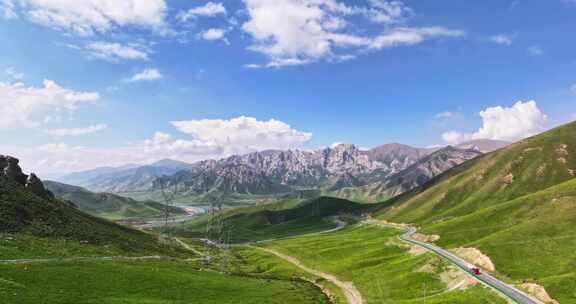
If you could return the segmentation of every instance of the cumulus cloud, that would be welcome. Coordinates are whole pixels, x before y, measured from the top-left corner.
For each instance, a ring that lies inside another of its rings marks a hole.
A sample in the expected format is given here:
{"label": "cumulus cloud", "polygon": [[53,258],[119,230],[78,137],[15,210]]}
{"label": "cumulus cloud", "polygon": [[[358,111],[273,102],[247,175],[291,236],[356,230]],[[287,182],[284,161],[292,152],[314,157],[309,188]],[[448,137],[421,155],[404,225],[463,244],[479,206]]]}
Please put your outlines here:
{"label": "cumulus cloud", "polygon": [[124,26],[134,26],[158,30],[165,26],[164,20],[167,6],[164,0],[39,0],[28,0],[10,1],[2,0],[7,3],[12,3],[12,12],[16,11],[13,3],[19,3],[19,7],[25,16],[33,22],[43,25],[84,36],[88,36],[98,33],[104,33],[116,28]]}
{"label": "cumulus cloud", "polygon": [[508,46],[512,45],[513,41],[513,37],[512,36],[500,34],[501,35],[495,35],[488,38],[488,41],[499,45]]}
{"label": "cumulus cloud", "polygon": [[227,13],[226,8],[220,3],[209,2],[202,6],[196,7],[186,11],[182,11],[176,16],[180,21],[184,22],[192,18],[200,16],[207,16],[226,15]]}
{"label": "cumulus cloud", "polygon": [[228,120],[203,120],[175,121],[171,122],[179,131],[190,135],[199,140],[206,142],[213,142],[226,147],[229,147],[234,150],[246,152],[267,149],[284,149],[297,147],[311,139],[312,134],[294,129],[289,125],[281,121],[273,119],[266,121],[259,121],[252,117],[242,116]]}
{"label": "cumulus cloud", "polygon": [[133,75],[129,80],[131,82],[148,81],[152,81],[162,79],[163,77],[159,70],[152,68],[147,68],[140,72]]}
{"label": "cumulus cloud", "polygon": [[217,40],[222,39],[225,37],[226,31],[225,29],[212,28],[200,33],[200,37],[205,40]]}
{"label": "cumulus cloud", "polygon": [[458,144],[468,140],[479,139],[488,139],[510,141],[515,141],[540,133],[546,129],[547,116],[538,108],[536,101],[530,101],[524,102],[520,101],[509,107],[504,107],[500,106],[487,108],[479,113],[482,120],[482,127],[475,132],[471,133],[466,133],[455,131],[445,132],[442,136],[443,140],[449,144]]}
{"label": "cumulus cloud", "polygon": [[2,119],[0,119],[0,129],[16,128],[23,127],[27,128],[39,126],[42,121],[49,115],[57,115],[64,111],[75,111],[80,105],[95,102],[100,98],[99,94],[95,92],[88,92],[76,91],[62,87],[55,82],[50,80],[44,80],[41,87],[28,87],[21,83],[10,83],[0,82],[0,113],[2,113]]}
{"label": "cumulus cloud", "polygon": [[44,132],[48,134],[57,137],[74,136],[78,136],[85,135],[97,132],[103,130],[107,128],[107,124],[97,124],[99,125],[95,125],[82,128],[71,128],[49,129]]}
{"label": "cumulus cloud", "polygon": [[[394,24],[402,22],[411,11],[400,2],[394,1],[373,0],[369,2],[370,6],[363,7],[351,6],[335,0],[300,0],[296,1],[286,0],[271,1],[263,0],[244,0],[249,18],[241,28],[252,37],[253,42],[249,49],[266,55],[269,59],[269,63],[257,66],[276,67],[290,65],[310,63],[323,59],[333,60],[338,58],[342,49],[380,49],[405,45],[413,45],[435,37],[455,37],[464,35],[462,31],[452,30],[440,27],[424,27],[420,28],[402,27],[393,27]],[[367,28],[353,28],[361,23],[355,21],[358,17],[392,26],[380,34],[369,36],[361,36],[353,33],[367,30]]]}
{"label": "cumulus cloud", "polygon": [[127,45],[118,43],[114,43],[101,41],[95,41],[97,42],[92,42],[86,45],[83,49],[87,52],[93,57],[101,59],[112,62],[117,62],[121,60],[143,60],[145,61],[149,59],[148,51],[143,46],[135,44]]}
{"label": "cumulus cloud", "polygon": [[103,166],[118,166],[130,163],[144,164],[167,158],[190,162],[208,159],[217,159],[236,154],[240,154],[269,149],[277,149],[298,148],[312,137],[311,133],[303,132],[295,129],[283,122],[277,120],[259,121],[254,118],[242,116],[228,120],[196,120],[172,122],[175,127],[184,134],[185,138],[176,138],[172,135],[161,132],[156,132],[148,139],[113,148],[95,148],[79,146],[72,146],[57,142],[34,147],[19,147],[1,146],[0,150],[7,154],[19,157],[26,168],[32,168],[35,172],[51,174],[85,170]]}

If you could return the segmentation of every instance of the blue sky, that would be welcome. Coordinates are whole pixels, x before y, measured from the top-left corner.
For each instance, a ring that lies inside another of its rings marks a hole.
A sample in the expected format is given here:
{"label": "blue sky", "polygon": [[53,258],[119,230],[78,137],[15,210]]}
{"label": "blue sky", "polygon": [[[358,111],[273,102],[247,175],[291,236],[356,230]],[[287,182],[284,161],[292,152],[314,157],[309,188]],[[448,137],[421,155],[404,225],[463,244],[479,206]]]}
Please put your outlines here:
{"label": "blue sky", "polygon": [[279,0],[193,1],[148,0],[106,1],[84,0],[0,0],[0,137],[0,153],[21,157],[26,168],[47,175],[131,162],[143,163],[169,157],[189,161],[273,148],[315,149],[341,141],[368,148],[391,141],[418,146],[453,144],[475,138],[517,140],[576,118],[576,40],[572,39],[576,24],[576,1],[497,0],[491,1]]}

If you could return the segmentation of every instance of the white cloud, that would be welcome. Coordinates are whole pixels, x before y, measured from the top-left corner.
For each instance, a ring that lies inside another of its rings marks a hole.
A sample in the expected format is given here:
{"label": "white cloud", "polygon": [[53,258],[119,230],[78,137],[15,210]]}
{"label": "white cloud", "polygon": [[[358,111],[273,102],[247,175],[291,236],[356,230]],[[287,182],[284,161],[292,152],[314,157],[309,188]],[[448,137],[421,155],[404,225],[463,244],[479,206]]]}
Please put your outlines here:
{"label": "white cloud", "polygon": [[370,41],[369,46],[370,48],[377,49],[388,48],[403,45],[413,45],[418,44],[429,38],[440,37],[460,37],[464,35],[464,32],[457,30],[452,30],[441,27],[424,27],[422,28],[397,28],[374,38]]}
{"label": "white cloud", "polygon": [[140,45],[133,44],[131,45],[125,45],[118,43],[113,43],[101,41],[98,41],[87,44],[84,48],[89,54],[97,58],[113,62],[116,62],[120,60],[143,60],[145,61],[149,59],[148,53],[146,49]]}
{"label": "white cloud", "polygon": [[397,1],[370,1],[372,6],[368,7],[349,6],[335,0],[279,0],[275,1],[261,0],[244,0],[249,18],[242,26],[243,30],[253,38],[253,42],[249,49],[266,55],[269,59],[269,63],[257,66],[262,67],[276,67],[290,65],[310,63],[323,59],[336,61],[343,49],[380,49],[404,45],[412,45],[420,43],[427,39],[437,37],[453,37],[462,36],[464,32],[437,27],[424,27],[420,28],[402,27],[393,27],[378,35],[366,36],[360,36],[352,32],[365,32],[368,28],[352,28],[359,27],[358,16],[367,18],[371,21],[386,23],[390,25],[401,22],[410,10]]}
{"label": "white cloud", "polygon": [[466,141],[476,139],[488,139],[510,141],[515,141],[540,133],[546,129],[547,116],[538,108],[536,101],[529,101],[525,102],[519,101],[511,107],[504,107],[500,106],[494,107],[490,107],[478,113],[482,119],[482,127],[473,133],[465,133],[454,131],[445,132],[442,136],[443,140],[449,144],[457,144]]}
{"label": "white cloud", "polygon": [[222,39],[225,37],[226,31],[225,29],[212,28],[205,31],[200,34],[200,37],[205,40],[217,40]]}
{"label": "white cloud", "polygon": [[280,121],[275,120],[261,121],[248,117],[240,117],[228,120],[197,120],[177,122],[172,122],[178,129],[193,137],[186,139],[175,138],[169,134],[157,132],[149,139],[114,148],[95,148],[79,146],[72,146],[62,143],[52,143],[34,147],[22,147],[0,146],[0,152],[20,158],[27,171],[31,168],[36,172],[43,174],[63,173],[90,169],[103,166],[118,166],[130,163],[144,164],[167,158],[190,162],[208,159],[217,159],[233,155],[268,149],[276,149],[297,148],[312,137],[312,134],[299,131]]}
{"label": "white cloud", "polygon": [[296,147],[311,139],[313,134],[296,130],[284,122],[273,119],[266,121],[259,121],[252,117],[242,116],[228,120],[203,120],[175,121],[171,122],[178,130],[204,142],[214,142],[220,145],[230,147],[234,149],[246,152],[254,150],[271,149],[284,149]]}
{"label": "white cloud", "polygon": [[32,21],[39,24],[71,32],[83,36],[88,36],[97,33],[104,33],[116,28],[124,26],[134,26],[158,30],[165,27],[164,19],[167,6],[164,0],[46,0],[19,0],[21,10]]}
{"label": "white cloud", "polygon": [[97,124],[99,125],[95,125],[82,128],[71,128],[51,129],[47,130],[44,132],[55,137],[76,136],[85,135],[97,132],[103,130],[107,128],[107,125],[103,124]]}
{"label": "white cloud", "polygon": [[529,53],[530,54],[536,56],[542,55],[543,54],[543,50],[540,46],[536,45],[532,46],[531,46],[527,49]]}
{"label": "white cloud", "polygon": [[14,68],[13,67],[9,67],[5,69],[5,73],[9,76],[15,80],[21,80],[23,79],[25,75],[23,73],[19,72]]}
{"label": "white cloud", "polygon": [[27,87],[22,83],[8,83],[0,82],[0,113],[2,113],[2,119],[0,119],[0,128],[37,127],[47,115],[58,114],[64,111],[74,111],[82,104],[96,102],[99,98],[99,94],[94,92],[84,92],[76,91],[59,86],[56,82],[49,80],[43,80],[43,87]]}
{"label": "white cloud", "polygon": [[15,11],[15,5],[13,1],[11,0],[0,0],[0,17],[4,18],[5,19],[13,19],[17,18],[17,15]]}
{"label": "white cloud", "polygon": [[220,3],[209,2],[202,6],[193,8],[186,11],[182,11],[176,16],[180,21],[184,22],[191,18],[199,16],[207,16],[226,15],[227,13],[226,8]]}
{"label": "white cloud", "polygon": [[512,45],[513,41],[513,37],[511,36],[500,34],[501,35],[497,35],[489,37],[488,40],[489,41],[496,44],[501,45],[508,46]]}
{"label": "white cloud", "polygon": [[162,79],[163,77],[159,70],[153,68],[149,68],[137,73],[130,78],[129,81],[133,82],[144,81],[152,81]]}

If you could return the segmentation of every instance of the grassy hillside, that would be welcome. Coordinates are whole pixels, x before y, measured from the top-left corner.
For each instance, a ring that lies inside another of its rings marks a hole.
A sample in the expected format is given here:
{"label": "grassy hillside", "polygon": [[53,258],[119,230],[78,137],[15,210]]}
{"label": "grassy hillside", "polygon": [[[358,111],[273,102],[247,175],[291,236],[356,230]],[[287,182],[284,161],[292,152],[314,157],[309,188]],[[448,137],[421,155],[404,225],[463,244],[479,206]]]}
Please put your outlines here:
{"label": "grassy hillside", "polygon": [[[232,241],[239,242],[262,240],[315,232],[332,228],[336,225],[322,218],[343,213],[355,212],[361,210],[362,205],[347,200],[325,197],[306,201],[290,200],[275,204],[238,209],[224,213],[226,224],[233,229]],[[194,221],[176,227],[177,233],[187,236],[200,236],[204,231],[209,218],[205,216]]]}
{"label": "grassy hillside", "polygon": [[71,206],[67,203],[56,199],[40,197],[29,191],[22,185],[8,178],[0,177],[0,259],[44,257],[51,256],[96,255],[146,255],[152,253],[166,255],[185,255],[184,251],[175,247],[166,246],[159,244],[154,236],[118,225],[86,214]]}
{"label": "grassy hillside", "polygon": [[[129,218],[136,218],[160,216],[164,213],[165,207],[163,204],[153,201],[139,201],[113,194],[105,193],[94,193],[80,187],[45,180],[44,184],[48,190],[54,193],[56,197],[73,202],[80,210],[93,215],[113,220],[117,220]],[[187,214],[184,210],[177,207],[170,207],[171,214]]]}
{"label": "grassy hillside", "polygon": [[437,243],[445,247],[476,247],[491,257],[500,276],[516,282],[527,280],[544,285],[552,297],[563,303],[576,303],[576,288],[566,288],[574,285],[576,272],[576,236],[574,232],[576,223],[576,123],[571,123],[512,145],[469,162],[444,174],[422,188],[394,199],[377,212],[380,218],[398,222],[411,222],[420,225],[425,233],[441,235]]}
{"label": "grassy hillside", "polygon": [[[495,293],[478,285],[469,287],[463,291],[458,289],[450,291],[445,282],[441,280],[440,275],[448,270],[448,265],[439,258],[429,253],[419,254],[411,254],[406,247],[397,241],[398,230],[385,229],[364,225],[356,225],[334,233],[307,236],[273,242],[263,245],[297,258],[309,267],[327,272],[335,275],[342,280],[353,282],[364,298],[366,303],[464,303],[468,304],[477,303],[506,303],[503,299],[499,298]],[[454,284],[466,278],[456,278]]]}

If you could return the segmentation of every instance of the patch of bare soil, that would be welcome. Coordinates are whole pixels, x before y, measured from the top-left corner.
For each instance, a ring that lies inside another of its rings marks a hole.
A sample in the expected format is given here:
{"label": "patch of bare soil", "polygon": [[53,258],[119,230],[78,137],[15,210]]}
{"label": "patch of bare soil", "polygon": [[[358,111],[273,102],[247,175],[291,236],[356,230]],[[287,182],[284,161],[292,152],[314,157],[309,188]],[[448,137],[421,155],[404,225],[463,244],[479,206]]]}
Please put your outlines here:
{"label": "patch of bare soil", "polygon": [[509,185],[513,183],[514,179],[514,175],[511,173],[509,173],[502,178],[502,182],[506,185]]}
{"label": "patch of bare soil", "polygon": [[451,264],[447,269],[447,270],[441,273],[440,276],[441,281],[447,286],[448,290],[455,290],[457,289],[462,290],[474,285],[478,284],[478,281],[477,281],[456,267]]}
{"label": "patch of bare soil", "polygon": [[546,167],[546,164],[542,164],[537,168],[536,172],[536,176],[539,177],[545,176],[544,175]]}
{"label": "patch of bare soil", "polygon": [[524,283],[519,286],[521,290],[522,289],[539,300],[547,304],[559,304],[559,302],[551,298],[547,292],[546,291],[544,287],[534,283]]}
{"label": "patch of bare soil", "polygon": [[438,235],[427,235],[419,233],[415,233],[411,238],[417,241],[424,242],[434,242],[440,239],[440,236]]}
{"label": "patch of bare soil", "polygon": [[417,256],[424,254],[427,252],[429,252],[425,248],[420,246],[412,245],[409,250],[408,252],[410,255]]}
{"label": "patch of bare soil", "polygon": [[558,155],[561,156],[568,156],[569,154],[567,149],[568,147],[568,145],[564,144],[560,144],[562,145],[557,146],[556,150],[555,150]]}
{"label": "patch of bare soil", "polygon": [[450,250],[452,253],[470,263],[482,268],[491,272],[495,271],[495,267],[490,258],[482,253],[481,251],[475,248],[456,248]]}

